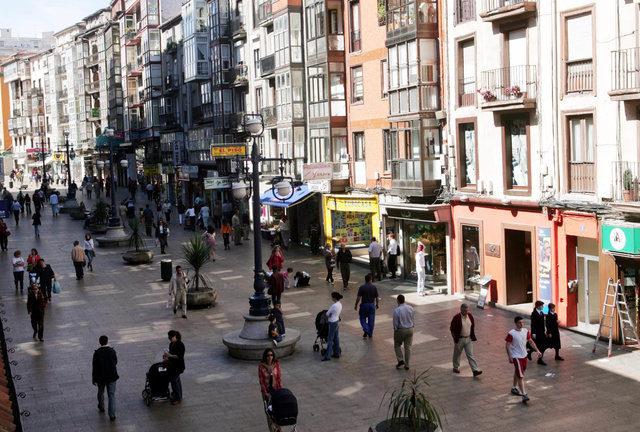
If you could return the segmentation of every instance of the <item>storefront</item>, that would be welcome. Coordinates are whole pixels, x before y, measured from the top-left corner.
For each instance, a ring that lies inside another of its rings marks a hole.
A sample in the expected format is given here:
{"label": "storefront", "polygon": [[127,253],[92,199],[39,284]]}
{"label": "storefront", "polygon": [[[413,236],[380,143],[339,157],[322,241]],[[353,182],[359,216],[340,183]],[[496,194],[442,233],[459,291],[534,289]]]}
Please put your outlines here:
{"label": "storefront", "polygon": [[348,195],[326,194],[323,198],[325,239],[327,243],[331,242],[335,246],[345,242],[352,249],[368,247],[371,237],[379,237],[380,231],[380,219],[377,196],[371,195]]}

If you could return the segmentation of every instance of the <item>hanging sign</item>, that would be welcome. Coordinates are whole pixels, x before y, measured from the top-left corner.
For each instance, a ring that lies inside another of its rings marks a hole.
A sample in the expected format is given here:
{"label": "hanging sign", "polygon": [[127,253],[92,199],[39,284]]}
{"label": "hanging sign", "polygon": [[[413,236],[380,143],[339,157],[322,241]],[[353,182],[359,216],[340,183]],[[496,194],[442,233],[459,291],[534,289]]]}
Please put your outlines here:
{"label": "hanging sign", "polygon": [[204,179],[204,190],[219,189],[225,189],[231,187],[231,183],[228,177],[209,177]]}
{"label": "hanging sign", "polygon": [[62,152],[54,152],[53,155],[53,160],[56,161],[63,161],[64,159],[64,153]]}
{"label": "hanging sign", "polygon": [[246,155],[246,145],[235,145],[231,146],[211,146],[211,158],[221,157],[225,157],[242,156]]}

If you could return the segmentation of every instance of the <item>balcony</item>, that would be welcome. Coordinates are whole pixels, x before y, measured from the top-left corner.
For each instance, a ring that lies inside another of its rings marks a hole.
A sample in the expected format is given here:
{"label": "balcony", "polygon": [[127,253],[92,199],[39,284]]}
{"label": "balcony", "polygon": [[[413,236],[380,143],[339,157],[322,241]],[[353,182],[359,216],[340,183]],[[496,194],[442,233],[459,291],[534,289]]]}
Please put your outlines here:
{"label": "balcony", "polygon": [[438,0],[407,0],[409,1],[397,2],[395,7],[388,1],[389,6],[386,17],[386,46],[394,45],[401,42],[418,38],[438,38]]}
{"label": "balcony", "polygon": [[361,51],[361,38],[360,31],[351,31],[350,36],[350,51],[352,52],[356,52]]}
{"label": "balcony", "polygon": [[274,106],[269,106],[260,109],[260,114],[262,115],[265,127],[275,126],[277,124],[277,120],[276,107]]}
{"label": "balcony", "polygon": [[85,90],[87,94],[95,93],[99,92],[100,88],[100,81],[91,81],[93,82],[86,83]]}
{"label": "balcony", "polygon": [[570,193],[586,193],[591,194],[595,193],[596,187],[596,179],[595,162],[569,161],[568,165],[569,175],[569,183],[568,188]]}
{"label": "balcony", "polygon": [[99,61],[99,54],[97,53],[88,56],[85,65],[87,67],[92,67],[97,65]]}
{"label": "balcony", "polygon": [[629,100],[640,100],[640,47],[627,49],[618,51],[612,51],[612,90],[608,93],[612,100],[620,101]]}
{"label": "balcony", "polygon": [[128,108],[136,107],[142,104],[142,103],[139,98],[138,95],[129,95],[127,96]]}
{"label": "balcony", "polygon": [[481,72],[481,87],[478,91],[481,96],[481,107],[486,110],[497,111],[532,109],[536,107],[537,83],[536,66],[530,65],[524,66],[515,66],[485,71]]}
{"label": "balcony", "polygon": [[66,67],[65,65],[61,65],[56,68],[56,74],[59,75],[66,75]]}
{"label": "balcony", "polygon": [[492,22],[502,22],[512,20],[518,20],[535,13],[537,4],[535,0],[481,0],[481,8],[479,14],[483,21]]}
{"label": "balcony", "polygon": [[165,89],[170,90],[175,90],[179,89],[179,83],[178,78],[172,75],[166,75],[165,78]]}
{"label": "balcony", "polygon": [[234,77],[233,80],[233,85],[239,87],[248,85],[248,69],[246,65],[236,65],[233,70]]}
{"label": "balcony", "polygon": [[231,22],[231,27],[232,35],[234,40],[246,39],[247,35],[242,17],[235,17]]}
{"label": "balcony", "polygon": [[260,60],[261,76],[263,78],[273,74],[275,69],[275,55],[271,54],[261,58]]}
{"label": "balcony", "polygon": [[476,17],[476,13],[475,8],[476,0],[455,0],[455,23],[459,24],[470,21],[475,21]]}
{"label": "balcony", "polygon": [[435,196],[440,186],[441,182],[440,178],[441,174],[441,163],[439,159],[414,160],[401,159],[391,160],[392,184],[392,189],[391,193],[398,196],[413,196],[424,197]]}
{"label": "balcony", "polygon": [[273,18],[272,13],[272,4],[271,0],[267,0],[257,5],[257,20],[259,25],[265,25],[271,22]]}
{"label": "balcony", "polygon": [[58,116],[58,123],[63,124],[68,124],[69,122],[69,117],[67,114],[63,114]]}
{"label": "balcony", "polygon": [[125,43],[127,46],[132,45],[138,44],[140,42],[140,38],[138,35],[137,31],[134,29],[128,29],[125,33]]}
{"label": "balcony", "polygon": [[587,60],[571,61],[566,61],[564,65],[565,67],[565,89],[566,93],[577,93],[592,92],[594,82],[593,78],[594,74],[593,67],[593,63],[592,59],[585,59]]}
{"label": "balcony", "polygon": [[138,68],[137,64],[133,63],[127,63],[126,67],[125,68],[126,74],[127,76],[132,75],[141,75],[142,73]]}
{"label": "balcony", "polygon": [[56,93],[57,99],[66,99],[68,95],[68,93],[66,89],[55,92]]}
{"label": "balcony", "polygon": [[618,161],[612,163],[615,176],[613,187],[614,187],[614,195],[613,197],[615,201],[633,202],[637,203],[640,202],[640,185],[638,177],[640,170],[640,163],[636,162]]}

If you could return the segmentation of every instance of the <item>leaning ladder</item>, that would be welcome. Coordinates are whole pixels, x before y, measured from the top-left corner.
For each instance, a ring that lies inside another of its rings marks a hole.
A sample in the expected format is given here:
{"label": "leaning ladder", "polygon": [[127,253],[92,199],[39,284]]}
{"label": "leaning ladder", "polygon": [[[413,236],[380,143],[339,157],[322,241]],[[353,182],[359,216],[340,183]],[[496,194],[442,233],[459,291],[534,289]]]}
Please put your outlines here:
{"label": "leaning ladder", "polygon": [[626,345],[628,341],[638,343],[638,336],[634,326],[630,318],[628,306],[620,280],[615,283],[611,277],[608,281],[601,319],[592,352],[595,353],[598,340],[602,335],[603,328],[608,328],[608,357],[611,357],[612,343],[612,335],[616,311],[617,309],[623,344]]}

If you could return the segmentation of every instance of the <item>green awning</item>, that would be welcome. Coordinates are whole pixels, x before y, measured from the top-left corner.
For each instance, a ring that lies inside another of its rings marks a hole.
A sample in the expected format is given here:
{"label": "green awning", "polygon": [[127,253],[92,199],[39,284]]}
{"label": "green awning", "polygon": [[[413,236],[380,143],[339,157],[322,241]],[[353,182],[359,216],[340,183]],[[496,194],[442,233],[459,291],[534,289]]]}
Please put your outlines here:
{"label": "green awning", "polygon": [[99,135],[96,140],[96,148],[109,148],[110,143],[115,148],[119,147],[124,141],[124,139],[122,138],[114,137],[110,139],[107,136],[103,135]]}

